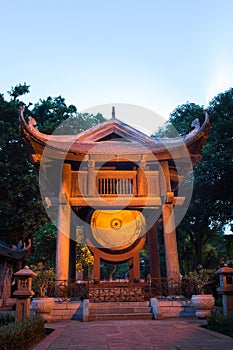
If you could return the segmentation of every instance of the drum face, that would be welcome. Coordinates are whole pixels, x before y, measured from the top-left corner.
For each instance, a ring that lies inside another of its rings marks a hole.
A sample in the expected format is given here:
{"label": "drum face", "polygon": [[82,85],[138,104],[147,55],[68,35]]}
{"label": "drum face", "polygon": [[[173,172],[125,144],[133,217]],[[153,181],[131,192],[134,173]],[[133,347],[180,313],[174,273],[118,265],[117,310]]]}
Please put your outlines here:
{"label": "drum face", "polygon": [[139,238],[145,233],[145,219],[141,212],[133,210],[95,210],[91,217],[91,224],[92,234],[96,242],[100,248],[105,248],[109,249],[118,250],[124,249],[129,247]]}

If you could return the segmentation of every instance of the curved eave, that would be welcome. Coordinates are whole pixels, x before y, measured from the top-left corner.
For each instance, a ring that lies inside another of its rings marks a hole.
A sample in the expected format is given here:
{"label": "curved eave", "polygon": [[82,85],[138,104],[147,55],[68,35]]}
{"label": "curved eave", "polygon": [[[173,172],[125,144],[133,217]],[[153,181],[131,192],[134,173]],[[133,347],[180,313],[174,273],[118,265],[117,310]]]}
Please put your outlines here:
{"label": "curved eave", "polygon": [[[23,138],[28,148],[30,148],[30,154],[34,153],[41,156],[45,147],[51,150],[53,155],[57,152],[59,159],[59,154],[66,154],[65,158],[68,160],[75,160],[75,157],[88,154],[114,154],[118,155],[135,154],[148,154],[152,153],[158,159],[163,159],[180,158],[184,153],[184,149],[189,152],[193,164],[200,160],[202,149],[208,136],[210,126],[208,113],[205,111],[205,120],[201,128],[192,131],[183,137],[167,139],[153,139],[149,137],[146,137],[143,143],[143,137],[140,137],[138,141],[124,142],[109,141],[95,142],[91,140],[84,142],[84,136],[87,137],[88,132],[83,132],[77,135],[49,135],[41,133],[34,126],[33,119],[29,120],[29,124],[26,123],[23,114],[23,109],[20,110],[20,126]],[[90,128],[88,133],[93,134],[94,128],[98,130],[98,127]],[[109,122],[103,122],[107,125]]]}
{"label": "curved eave", "polygon": [[22,260],[28,253],[29,246],[28,248],[24,248],[19,250],[13,249],[9,246],[5,244],[2,242],[0,242],[0,256],[2,256],[6,258],[17,260]]}

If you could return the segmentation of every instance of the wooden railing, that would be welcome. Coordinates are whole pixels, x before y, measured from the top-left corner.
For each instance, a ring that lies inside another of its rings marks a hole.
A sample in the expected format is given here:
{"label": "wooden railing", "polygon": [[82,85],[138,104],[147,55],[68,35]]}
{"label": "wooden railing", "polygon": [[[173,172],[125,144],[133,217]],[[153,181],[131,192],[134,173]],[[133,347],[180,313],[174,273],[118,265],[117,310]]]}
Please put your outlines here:
{"label": "wooden railing", "polygon": [[[90,197],[95,195],[89,192],[90,187],[95,188],[97,192],[101,196],[126,196],[131,195],[135,197],[143,195],[148,196],[159,196],[159,186],[158,171],[145,171],[141,177],[141,173],[136,170],[122,170],[124,171],[116,170],[100,170],[98,171],[94,170],[93,174],[90,176],[87,170],[83,170],[79,171],[72,171],[72,177],[71,196],[72,198],[79,197]],[[90,183],[94,180],[94,184]]]}
{"label": "wooden railing", "polygon": [[148,300],[153,297],[161,298],[170,296],[174,297],[183,296],[190,299],[192,295],[197,293],[197,286],[196,281],[187,280],[183,279],[179,282],[165,278],[151,278],[146,280],[141,280],[137,282],[129,281],[102,281],[98,283],[86,280],[82,281],[78,280],[70,281],[51,281],[51,288],[49,287],[47,291],[47,296],[56,296],[62,298],[71,298],[80,300],[87,299],[96,302],[119,301],[137,301]]}
{"label": "wooden railing", "polygon": [[137,193],[136,180],[137,172],[135,171],[100,171],[96,172],[96,174],[97,190],[100,196],[101,195],[129,195],[131,194],[136,195]]}

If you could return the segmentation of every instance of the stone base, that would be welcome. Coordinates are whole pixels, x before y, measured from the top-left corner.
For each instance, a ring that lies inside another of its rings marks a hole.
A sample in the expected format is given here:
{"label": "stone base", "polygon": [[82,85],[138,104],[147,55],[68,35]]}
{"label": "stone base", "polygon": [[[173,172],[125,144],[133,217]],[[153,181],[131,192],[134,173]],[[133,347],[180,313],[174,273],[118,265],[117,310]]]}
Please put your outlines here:
{"label": "stone base", "polygon": [[[55,301],[53,307],[50,311],[43,314],[43,316],[39,311],[38,314],[42,315],[42,316],[46,322],[48,322],[60,320],[82,320],[82,306],[81,308],[82,302],[78,301],[74,302],[58,300],[57,301],[55,297]],[[31,306],[31,311],[35,313],[38,313],[34,311],[33,310],[33,309]]]}
{"label": "stone base", "polygon": [[[55,299],[54,307],[50,312],[46,314],[45,318],[47,322],[50,322],[62,320],[76,320],[83,321],[85,314],[84,306],[84,302],[89,300],[81,301],[64,301]],[[160,310],[158,319],[167,318],[191,317],[195,317],[195,309],[190,305],[190,301],[183,299],[176,299],[164,298],[162,299],[157,299],[158,308]],[[103,309],[107,309],[115,303],[118,309],[120,304],[125,307],[131,307],[133,304],[133,302],[121,302],[123,303],[115,302],[106,302],[104,303],[96,303],[96,308],[101,308],[101,304]],[[141,302],[137,302],[137,307],[149,306],[149,302],[143,301]],[[87,312],[89,313],[89,309]]]}
{"label": "stone base", "polygon": [[162,313],[163,317],[163,318],[176,317],[194,317],[195,315],[195,311],[191,305],[190,300],[186,300],[185,298],[169,299],[171,298],[165,298],[161,299],[158,299],[158,304]]}

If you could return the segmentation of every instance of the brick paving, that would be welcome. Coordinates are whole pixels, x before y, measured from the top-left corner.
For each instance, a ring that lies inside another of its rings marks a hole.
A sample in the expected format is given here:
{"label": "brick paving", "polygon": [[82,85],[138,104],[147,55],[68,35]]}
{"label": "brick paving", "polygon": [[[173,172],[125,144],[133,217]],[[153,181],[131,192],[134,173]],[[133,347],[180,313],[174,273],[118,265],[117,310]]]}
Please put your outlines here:
{"label": "brick paving", "polygon": [[45,326],[48,328],[56,329],[41,342],[35,346],[32,350],[126,350],[233,350],[233,338],[228,337],[218,333],[210,331],[204,328],[200,327],[200,323],[193,319],[167,319],[163,320],[142,320],[102,321],[84,322],[72,321],[52,323]]}

